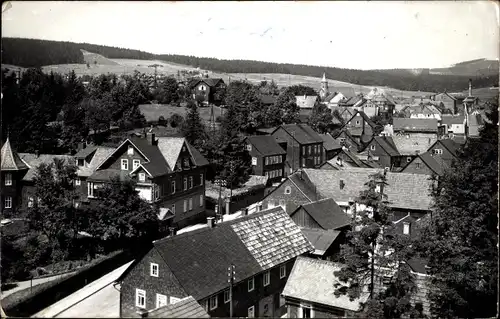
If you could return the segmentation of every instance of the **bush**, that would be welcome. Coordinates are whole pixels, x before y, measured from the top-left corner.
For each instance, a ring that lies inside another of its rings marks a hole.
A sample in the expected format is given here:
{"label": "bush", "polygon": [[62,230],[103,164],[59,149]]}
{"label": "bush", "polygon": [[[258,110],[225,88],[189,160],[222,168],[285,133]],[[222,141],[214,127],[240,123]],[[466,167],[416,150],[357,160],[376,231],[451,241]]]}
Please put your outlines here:
{"label": "bush", "polygon": [[165,116],[159,116],[158,121],[158,125],[165,126],[168,124],[164,117]]}
{"label": "bush", "polygon": [[184,121],[184,118],[180,115],[176,113],[171,116],[169,121],[172,128],[180,127]]}

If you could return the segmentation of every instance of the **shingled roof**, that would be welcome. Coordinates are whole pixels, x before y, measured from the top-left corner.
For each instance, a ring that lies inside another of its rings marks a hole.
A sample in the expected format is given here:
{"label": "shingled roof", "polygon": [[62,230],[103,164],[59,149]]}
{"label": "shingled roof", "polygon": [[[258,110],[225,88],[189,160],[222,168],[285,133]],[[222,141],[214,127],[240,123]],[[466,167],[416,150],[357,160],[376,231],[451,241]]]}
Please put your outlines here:
{"label": "shingled roof", "polygon": [[[443,139],[436,141],[435,144],[439,143],[443,145],[450,153],[456,157],[458,156],[458,151],[460,148],[461,147],[460,144],[455,141],[451,139]],[[434,146],[433,144],[432,148]]]}
{"label": "shingled roof", "polygon": [[343,268],[343,264],[322,260],[304,257],[297,258],[283,291],[282,295],[286,297],[290,297],[295,299],[317,303],[333,307],[353,311],[358,311],[362,310],[362,305],[369,298],[368,285],[363,290],[359,299],[351,300],[348,295],[335,296],[335,284],[340,282],[335,272]]}
{"label": "shingled roof", "polygon": [[[114,152],[115,148],[108,147],[102,146],[98,146],[91,152],[82,152],[86,149],[84,149],[76,154],[80,154],[78,157],[75,155],[76,158],[84,158],[93,153],[91,160],[87,167],[78,167],[77,174],[79,176],[86,177],[91,176],[99,165],[108,157]],[[93,149],[93,147],[90,148]]]}
{"label": "shingled roof", "polygon": [[287,132],[296,139],[298,143],[303,144],[309,144],[314,143],[323,142],[323,140],[318,133],[313,130],[309,125],[303,124],[287,124],[277,127],[273,133],[280,128],[284,129]]}
{"label": "shingled roof", "polygon": [[[324,229],[330,229],[334,230],[350,225],[351,219],[337,204],[334,200],[330,198],[326,198],[313,202],[301,205],[302,208]],[[299,206],[290,216],[293,216],[300,208]]]}
{"label": "shingled roof", "polygon": [[193,296],[196,300],[200,300],[227,288],[227,267],[234,263],[236,270],[236,278],[235,282],[239,282],[314,249],[298,227],[281,207],[276,207],[234,220],[217,224],[214,228],[204,228],[159,240],[154,242],[154,246],[165,261],[187,294]]}
{"label": "shingled roof", "polygon": [[[377,172],[383,173],[383,169],[335,170],[307,169],[302,170],[312,185],[310,187],[315,186],[320,198],[332,198],[338,203],[346,203],[358,197],[360,192],[366,189],[365,183],[369,181],[369,176]],[[398,173],[387,172],[387,181],[388,185],[384,188],[384,192],[388,196],[389,206],[394,208],[429,211],[432,199],[430,194],[430,190],[432,183],[428,175],[420,174]],[[340,181],[343,181],[341,189]],[[294,174],[301,174],[299,172]]]}
{"label": "shingled roof", "polygon": [[323,141],[323,147],[328,151],[340,149],[342,148],[340,142],[335,139],[329,134],[328,133],[326,134],[319,134]]}
{"label": "shingled roof", "polygon": [[19,153],[20,158],[28,165],[29,169],[27,173],[23,176],[23,181],[32,181],[35,176],[38,166],[43,163],[48,165],[53,163],[54,159],[58,159],[63,160],[68,164],[74,164],[74,158],[68,155],[64,155],[42,154],[38,155],[29,153]]}
{"label": "shingled roof", "polygon": [[301,228],[302,233],[305,235],[314,247],[314,253],[312,254],[323,256],[326,252],[331,246],[335,241],[340,233],[340,231],[334,230],[315,229],[307,228]]}
{"label": "shingled roof", "polygon": [[269,156],[282,154],[286,154],[286,151],[279,145],[274,137],[270,135],[259,135],[255,136],[250,136],[246,137],[247,141],[252,144],[253,147],[263,156]]}
{"label": "shingled roof", "polygon": [[414,155],[418,153],[423,153],[427,151],[435,142],[437,140],[437,136],[433,137],[409,136],[404,136],[396,135],[391,137],[394,143],[399,154],[404,156],[407,155]]}
{"label": "shingled roof", "polygon": [[374,139],[390,156],[398,156],[400,155],[396,146],[392,138],[393,137],[379,136],[375,136]]}
{"label": "shingled roof", "polygon": [[393,128],[394,132],[402,131],[409,132],[437,132],[438,121],[437,119],[429,118],[422,119],[418,118],[393,118]]}
{"label": "shingled roof", "polygon": [[23,162],[17,152],[13,151],[8,137],[1,149],[1,167],[0,165],[2,171],[16,171],[20,170],[29,169],[25,162]]}
{"label": "shingled roof", "polygon": [[148,312],[148,318],[210,318],[210,317],[204,308],[191,296],[189,296],[173,304],[169,304],[159,308],[154,309]]}

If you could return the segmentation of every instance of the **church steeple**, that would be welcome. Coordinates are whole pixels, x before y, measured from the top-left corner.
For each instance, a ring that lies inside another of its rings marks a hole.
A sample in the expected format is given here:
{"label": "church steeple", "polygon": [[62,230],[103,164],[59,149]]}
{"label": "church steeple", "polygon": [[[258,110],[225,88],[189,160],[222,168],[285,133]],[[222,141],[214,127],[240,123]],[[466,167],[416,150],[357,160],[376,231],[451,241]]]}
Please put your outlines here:
{"label": "church steeple", "polygon": [[320,98],[323,99],[329,94],[328,81],[326,78],[326,74],[324,72],[323,75],[321,82],[321,88],[319,94],[320,92]]}

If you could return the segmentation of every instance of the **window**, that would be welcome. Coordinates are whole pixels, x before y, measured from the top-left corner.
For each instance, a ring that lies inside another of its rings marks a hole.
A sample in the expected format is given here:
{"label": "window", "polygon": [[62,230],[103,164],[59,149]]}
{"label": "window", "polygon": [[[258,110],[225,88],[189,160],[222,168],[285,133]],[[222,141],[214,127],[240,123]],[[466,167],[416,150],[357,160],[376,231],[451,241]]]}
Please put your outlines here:
{"label": "window", "polygon": [[300,309],[299,310],[299,316],[301,311],[302,315],[298,317],[305,318],[312,318],[314,317],[314,313],[311,307],[312,306],[301,305]]}
{"label": "window", "polygon": [[374,151],[376,147],[374,147],[376,146],[372,144],[371,146],[370,144],[370,150]]}
{"label": "window", "polygon": [[188,184],[187,185],[188,181],[187,183],[187,178],[185,177],[184,176],[183,181],[184,190],[187,190]]}
{"label": "window", "polygon": [[251,144],[247,144],[246,148],[248,152],[249,151],[252,151],[252,145]]}
{"label": "window", "polygon": [[174,215],[175,215],[175,211],[176,207],[175,204],[172,204],[172,209],[171,210]]}
{"label": "window", "polygon": [[5,199],[4,207],[7,208],[12,208],[12,197],[10,196],[6,196]]}
{"label": "window", "polygon": [[191,175],[189,178],[189,189],[193,188],[193,178]]}
{"label": "window", "polygon": [[216,309],[217,307],[217,294],[216,296],[212,296],[210,299],[210,310]]}
{"label": "window", "polygon": [[268,286],[270,283],[270,273],[269,271],[265,273],[264,272],[263,281],[264,286]]}
{"label": "window", "polygon": [[128,170],[128,159],[122,159],[121,162],[121,169],[124,170]]}
{"label": "window", "polygon": [[420,163],[417,162],[416,164],[416,168],[419,169],[420,169]]}
{"label": "window", "polygon": [[138,178],[139,176],[139,181],[141,182],[145,182],[145,173],[141,173],[143,172],[139,173]]}
{"label": "window", "polygon": [[286,275],[286,265],[282,265],[281,267],[280,265],[280,279],[284,278]]}
{"label": "window", "polygon": [[166,306],[167,304],[167,297],[166,295],[158,294],[157,292],[156,297],[156,308],[161,308],[159,307]]}
{"label": "window", "polygon": [[134,170],[140,166],[140,160],[136,159],[134,159],[133,162],[133,168]]}
{"label": "window", "polygon": [[150,263],[150,275],[154,277],[158,277],[159,269],[159,268],[158,264],[154,263]]}
{"label": "window", "polygon": [[228,303],[230,300],[230,293],[229,289],[227,290],[225,290],[224,293],[224,303]]}
{"label": "window", "polygon": [[6,173],[5,176],[5,185],[7,186],[12,185],[12,174],[10,173]]}
{"label": "window", "polygon": [[81,181],[78,177],[76,180],[75,178],[75,186],[80,186],[81,185]]}
{"label": "window", "polygon": [[265,165],[268,165],[269,159],[268,157],[265,157]]}
{"label": "window", "polygon": [[146,293],[145,291],[140,289],[136,289],[136,306],[141,308],[145,308],[146,306]]}
{"label": "window", "polygon": [[184,165],[185,167],[189,167],[189,160],[190,159],[186,158],[184,160]]}
{"label": "window", "polygon": [[404,222],[403,225],[403,234],[405,235],[409,235],[410,233],[410,224],[406,222]]}
{"label": "window", "polygon": [[255,314],[255,310],[254,306],[252,306],[248,308],[248,312],[247,317],[250,318],[254,318]]}
{"label": "window", "polygon": [[160,196],[160,187],[161,186],[157,185],[152,186],[154,187],[154,196],[155,200],[158,200]]}
{"label": "window", "polygon": [[248,292],[253,291],[255,287],[254,286],[254,279],[252,276],[252,278],[248,280]]}
{"label": "window", "polygon": [[174,181],[171,182],[172,193],[173,195],[176,191],[176,182]]}
{"label": "window", "polygon": [[187,199],[184,199],[183,204],[184,204],[183,207],[184,208],[183,211],[184,213],[187,212],[188,203]]}
{"label": "window", "polygon": [[200,185],[203,185],[204,183],[204,178],[203,174],[200,174]]}
{"label": "window", "polygon": [[83,167],[84,165],[84,159],[78,159],[77,162],[78,162],[78,166],[79,166]]}
{"label": "window", "polygon": [[436,154],[443,154],[443,153],[442,149],[435,149],[434,152]]}
{"label": "window", "polygon": [[134,155],[134,150],[132,146],[129,146],[127,152],[128,155]]}
{"label": "window", "polygon": [[93,197],[94,194],[93,189],[94,191],[93,184],[92,182],[88,182],[87,184],[88,190],[88,197]]}
{"label": "window", "polygon": [[255,166],[257,165],[257,158],[256,157],[252,157],[252,165]]}
{"label": "window", "polygon": [[28,198],[28,207],[33,207],[34,202],[34,198],[31,196],[29,197]]}
{"label": "window", "polygon": [[189,210],[190,212],[193,208],[193,202],[192,198],[189,198]]}
{"label": "window", "polygon": [[265,176],[268,177],[269,177],[269,172],[265,172]]}
{"label": "window", "polygon": [[356,125],[359,125],[360,123],[360,121],[358,120],[356,120]]}
{"label": "window", "polygon": [[202,207],[203,205],[204,199],[204,195],[200,195],[199,198],[199,206]]}
{"label": "window", "polygon": [[411,157],[407,157],[407,162],[410,162],[411,161]]}

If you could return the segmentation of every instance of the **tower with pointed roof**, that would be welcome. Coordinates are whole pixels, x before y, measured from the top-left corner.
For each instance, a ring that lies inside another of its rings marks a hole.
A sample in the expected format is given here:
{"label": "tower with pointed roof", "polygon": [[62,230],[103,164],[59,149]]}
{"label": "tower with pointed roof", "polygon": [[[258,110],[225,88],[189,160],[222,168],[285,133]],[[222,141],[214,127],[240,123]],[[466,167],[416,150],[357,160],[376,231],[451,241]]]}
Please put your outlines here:
{"label": "tower with pointed roof", "polygon": [[328,84],[328,80],[326,79],[326,75],[324,72],[321,82],[321,88],[319,92],[320,97],[322,100],[328,96],[329,92]]}
{"label": "tower with pointed roof", "polygon": [[5,216],[10,216],[12,212],[14,212],[20,203],[22,191],[22,187],[21,182],[23,177],[29,168],[28,166],[12,148],[12,147],[8,137],[1,149],[1,159],[0,164],[1,184],[0,205],[2,218]]}

